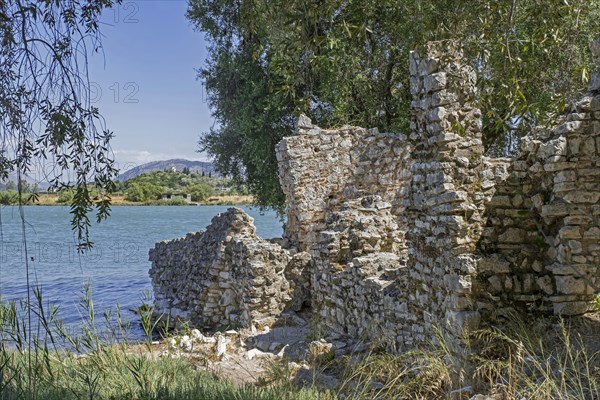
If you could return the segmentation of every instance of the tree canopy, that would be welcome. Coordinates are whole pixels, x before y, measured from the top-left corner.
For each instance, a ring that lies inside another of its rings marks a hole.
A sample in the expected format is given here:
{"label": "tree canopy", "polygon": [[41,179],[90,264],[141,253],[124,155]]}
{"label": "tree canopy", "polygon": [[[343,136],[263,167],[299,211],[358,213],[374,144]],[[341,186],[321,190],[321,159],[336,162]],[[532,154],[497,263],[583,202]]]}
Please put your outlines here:
{"label": "tree canopy", "polygon": [[216,120],[215,127],[201,136],[200,147],[214,157],[216,165],[221,172],[247,181],[250,190],[261,205],[282,205],[283,197],[278,182],[274,146],[282,137],[291,133],[297,115],[304,112],[321,126],[328,127],[350,124],[376,128],[389,132],[406,132],[410,123],[410,103],[408,61],[409,52],[432,40],[456,39],[463,45],[467,59],[479,73],[479,101],[484,121],[484,143],[491,154],[507,154],[514,150],[514,140],[535,125],[562,111],[566,102],[576,97],[584,88],[592,61],[588,49],[589,42],[599,34],[600,0],[502,0],[498,1],[464,0],[399,2],[395,0],[287,0],[189,0],[188,18],[205,33],[210,46],[207,64],[199,71],[199,77],[205,81],[209,104]]}
{"label": "tree canopy", "polygon": [[[62,1],[40,0],[0,0],[0,133],[2,140],[0,144],[0,178],[7,180],[11,174],[17,175],[19,203],[25,203],[22,198],[24,175],[41,171],[54,188],[73,186],[75,191],[71,205],[72,222],[81,246],[89,248],[88,228],[90,224],[88,214],[95,204],[97,220],[108,217],[110,202],[109,193],[113,192],[117,172],[114,167],[110,147],[111,132],[106,129],[98,111],[91,103],[87,66],[87,56],[101,48],[99,37],[99,19],[102,11],[121,0],[78,0]],[[97,198],[91,197],[90,183],[94,186],[99,194]]]}
{"label": "tree canopy", "polygon": [[190,194],[193,201],[204,201],[213,195],[219,189],[223,189],[229,185],[229,180],[222,178],[212,178],[196,173],[190,172],[188,167],[187,174],[185,168],[183,172],[175,171],[154,171],[149,173],[145,173],[121,183],[120,182],[121,190],[127,192],[127,199],[136,202],[144,202],[158,199],[161,195],[169,193],[181,193]]}

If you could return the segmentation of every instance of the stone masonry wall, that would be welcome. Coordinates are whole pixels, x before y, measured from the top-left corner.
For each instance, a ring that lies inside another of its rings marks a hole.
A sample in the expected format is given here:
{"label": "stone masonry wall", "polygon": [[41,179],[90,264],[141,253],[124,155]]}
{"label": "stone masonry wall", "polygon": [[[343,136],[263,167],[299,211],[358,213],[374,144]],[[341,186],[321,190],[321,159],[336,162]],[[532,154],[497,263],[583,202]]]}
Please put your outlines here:
{"label": "stone masonry wall", "polygon": [[407,308],[407,293],[398,291],[398,281],[406,277],[406,252],[398,233],[397,217],[392,214],[392,207],[390,203],[384,202],[380,196],[369,195],[344,202],[341,209],[330,214],[326,222],[328,229],[320,233],[319,242],[312,246],[313,266],[312,293],[313,312],[324,331],[356,338],[377,338],[394,347],[398,341],[404,343],[411,340],[410,329],[403,328],[411,318]]}
{"label": "stone masonry wall", "polygon": [[[411,55],[411,90],[413,94],[413,120],[410,140],[403,136],[394,137],[358,128],[344,128],[333,131],[320,130],[301,116],[297,135],[283,140],[277,150],[282,185],[288,201],[288,224],[285,232],[290,242],[313,255],[312,299],[314,311],[327,329],[342,335],[384,338],[387,345],[398,348],[424,342],[433,335],[434,326],[449,326],[455,336],[460,336],[465,328],[478,325],[480,318],[471,290],[478,258],[473,254],[482,231],[484,203],[492,197],[497,176],[491,162],[482,158],[480,111],[471,105],[474,94],[475,75],[471,69],[461,65],[462,53],[456,46],[439,43],[428,47],[422,57],[415,53]],[[391,172],[391,183],[385,173],[383,179],[365,179],[365,168],[374,164]],[[350,155],[339,164],[340,155]],[[305,218],[300,229],[295,222]]]}
{"label": "stone masonry wall", "polygon": [[475,290],[478,295],[478,305],[485,317],[491,320],[515,309],[571,315],[585,313],[590,307],[590,300],[600,285],[600,39],[592,44],[592,51],[597,60],[598,70],[591,77],[587,94],[572,106],[553,128],[539,128],[522,141],[520,155],[510,163],[506,178],[497,188],[496,193],[487,209],[487,222],[478,248],[483,255],[478,268],[479,272]]}
{"label": "stone masonry wall", "polygon": [[238,208],[231,208],[226,212],[215,216],[210,226],[204,231],[189,234],[183,238],[158,243],[150,252],[151,269],[150,275],[154,289],[155,313],[160,318],[172,317],[171,325],[181,320],[190,322],[193,326],[211,329],[218,327],[247,326],[253,321],[265,320],[279,316],[284,309],[302,306],[302,300],[297,297],[304,295],[300,271],[304,270],[305,258],[300,254],[293,255],[278,245],[257,237],[252,218]]}
{"label": "stone masonry wall", "polygon": [[561,118],[558,126],[552,129],[540,129],[525,138],[522,143],[521,155],[511,163],[507,179],[499,186],[488,209],[488,219],[479,248],[486,255],[482,258],[477,291],[490,294],[487,299],[482,299],[480,306],[493,318],[516,306],[524,310],[537,310],[569,315],[585,313],[590,307],[589,299],[600,285],[600,151],[600,97],[591,93],[572,106],[573,110]]}
{"label": "stone masonry wall", "polygon": [[[600,276],[598,253],[598,191],[600,168],[597,143],[598,92],[590,85],[590,93],[552,129],[540,129],[523,140],[521,155],[514,160],[484,158],[481,137],[481,113],[473,104],[475,93],[475,73],[463,64],[461,51],[453,42],[439,42],[411,55],[410,64],[413,120],[410,135],[395,139],[372,130],[348,127],[337,130],[322,130],[301,116],[297,135],[283,139],[277,148],[281,182],[288,200],[287,239],[313,256],[312,302],[323,326],[339,335],[381,337],[398,348],[430,339],[435,326],[442,327],[456,338],[479,326],[481,321],[490,321],[514,311],[539,311],[566,315],[581,314],[588,309]],[[365,184],[363,159],[392,174],[393,181],[371,179]]]}
{"label": "stone masonry wall", "polygon": [[[376,194],[394,205],[394,212],[398,215],[402,215],[402,201],[410,180],[410,147],[403,135],[379,134],[376,129],[367,130],[362,128],[346,127],[336,130],[325,130],[313,125],[307,117],[301,116],[298,123],[298,135],[283,139],[277,146],[277,158],[279,166],[280,179],[286,198],[287,216],[286,235],[299,250],[308,251],[318,240],[319,232],[326,229],[325,221],[327,214],[340,209],[347,198],[353,198],[367,194]],[[401,222],[401,226],[407,225]]]}
{"label": "stone masonry wall", "polygon": [[[410,55],[410,76],[412,125],[409,135],[392,135],[355,127],[323,130],[301,115],[296,134],[282,140],[276,148],[281,185],[286,195],[287,217],[283,246],[256,237],[249,217],[237,209],[215,218],[205,233],[189,234],[186,238],[157,244],[151,255],[157,309],[205,326],[234,324],[247,325],[259,319],[275,318],[286,309],[297,309],[310,302],[317,324],[332,337],[345,336],[380,342],[396,350],[431,340],[439,327],[459,345],[462,337],[481,325],[518,310],[569,315],[586,313],[600,283],[600,71],[591,76],[589,93],[551,128],[540,128],[522,140],[521,154],[514,159],[491,159],[483,156],[481,111],[475,106],[475,72],[463,63],[462,50],[453,42],[436,42]],[[591,47],[600,61],[600,41]]]}
{"label": "stone masonry wall", "polygon": [[462,64],[462,52],[452,43],[442,42],[428,45],[423,56],[413,51],[410,58],[412,105],[413,120],[411,137],[414,141],[413,156],[415,160],[407,209],[411,223],[407,235],[409,246],[408,268],[411,273],[407,288],[412,294],[408,310],[419,317],[415,323],[425,335],[418,336],[422,341],[432,333],[435,325],[448,328],[459,338],[467,328],[477,327],[480,316],[473,303],[471,290],[473,277],[476,273],[474,250],[481,233],[485,200],[493,194],[494,182],[483,178],[483,147],[481,137],[481,112],[472,103],[475,96],[475,72]]}

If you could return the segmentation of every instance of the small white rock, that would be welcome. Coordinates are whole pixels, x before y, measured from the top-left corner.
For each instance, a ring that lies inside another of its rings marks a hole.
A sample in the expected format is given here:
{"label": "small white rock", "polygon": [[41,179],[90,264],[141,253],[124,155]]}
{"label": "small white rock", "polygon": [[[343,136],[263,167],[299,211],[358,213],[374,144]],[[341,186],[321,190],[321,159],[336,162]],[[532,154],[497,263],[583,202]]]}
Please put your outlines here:
{"label": "small white rock", "polygon": [[198,341],[200,342],[204,341],[204,336],[198,329],[194,329],[191,331],[191,335],[194,341]]}
{"label": "small white rock", "polygon": [[227,349],[228,339],[224,336],[219,336],[217,340],[216,351],[217,358],[218,357],[220,357],[226,353]]}
{"label": "small white rock", "polygon": [[276,355],[276,357],[281,358],[284,356],[285,351],[289,345],[290,344],[286,344]]}
{"label": "small white rock", "polygon": [[250,350],[246,353],[246,357],[250,360],[252,360],[254,358],[260,358],[271,357],[272,355],[271,353],[267,353],[260,350],[256,348]]}
{"label": "small white rock", "polygon": [[214,337],[209,337],[205,336],[202,340],[201,342],[207,344],[213,344],[217,342],[216,338]]}

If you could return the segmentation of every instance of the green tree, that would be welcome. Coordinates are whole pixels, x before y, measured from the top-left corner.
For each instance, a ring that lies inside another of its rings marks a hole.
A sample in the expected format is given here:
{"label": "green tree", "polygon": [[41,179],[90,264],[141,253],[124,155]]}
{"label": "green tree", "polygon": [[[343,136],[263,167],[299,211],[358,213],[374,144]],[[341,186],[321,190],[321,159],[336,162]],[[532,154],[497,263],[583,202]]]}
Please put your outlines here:
{"label": "green tree", "polygon": [[214,195],[214,188],[207,184],[198,183],[200,184],[196,184],[186,187],[186,191],[191,195],[192,201],[203,201]]}
{"label": "green tree", "polygon": [[8,190],[0,192],[0,204],[5,205],[12,205],[17,204],[19,199],[19,195],[17,191],[13,189],[8,189]]}
{"label": "green tree", "polygon": [[73,188],[65,188],[61,190],[60,189],[57,201],[59,203],[72,203],[75,192]]}
{"label": "green tree", "polygon": [[323,127],[351,124],[377,128],[390,132],[407,132],[410,121],[410,103],[408,63],[409,52],[431,40],[456,39],[465,47],[466,59],[479,72],[479,102],[484,118],[484,144],[491,153],[506,154],[519,136],[548,117],[562,111],[565,102],[579,95],[591,64],[588,44],[599,32],[600,0],[579,0],[560,2],[553,0],[502,0],[498,1],[464,0],[400,2],[393,0],[342,1],[338,0],[291,0],[287,1],[247,0],[190,0],[188,18],[205,33],[210,44],[208,62],[198,75],[205,81],[209,105],[218,124],[200,139],[200,150],[210,153],[220,172],[246,182],[250,191],[261,205],[282,205],[283,199],[278,181],[274,147],[279,140],[292,132],[295,116],[304,112]]}
{"label": "green tree", "polygon": [[128,187],[126,196],[127,200],[135,202],[144,202],[152,200],[157,200],[160,196],[165,190],[159,186],[151,183],[145,182],[140,183],[133,183]]}
{"label": "green tree", "polygon": [[130,201],[137,202],[143,202],[147,200],[145,191],[143,189],[142,184],[131,184],[127,190],[126,199]]}
{"label": "green tree", "polygon": [[[113,191],[117,172],[114,167],[110,149],[111,132],[104,127],[98,110],[90,104],[90,89],[85,60],[89,49],[96,51],[100,48],[99,19],[101,12],[120,0],[99,0],[48,1],[44,0],[2,0],[0,5],[0,131],[4,137],[0,145],[0,179],[6,179],[11,172],[16,173],[18,181],[22,182],[25,175],[30,172],[37,160],[47,163],[53,162],[55,175],[50,177],[51,187],[74,186],[75,192],[71,205],[72,223],[82,247],[92,246],[88,236],[89,221],[88,214],[95,204],[97,221],[108,217],[110,202],[109,193]],[[94,202],[88,186],[91,182],[101,193],[99,201]],[[72,173],[75,181],[71,184],[68,177]],[[21,204],[23,200],[20,192],[19,197]]]}

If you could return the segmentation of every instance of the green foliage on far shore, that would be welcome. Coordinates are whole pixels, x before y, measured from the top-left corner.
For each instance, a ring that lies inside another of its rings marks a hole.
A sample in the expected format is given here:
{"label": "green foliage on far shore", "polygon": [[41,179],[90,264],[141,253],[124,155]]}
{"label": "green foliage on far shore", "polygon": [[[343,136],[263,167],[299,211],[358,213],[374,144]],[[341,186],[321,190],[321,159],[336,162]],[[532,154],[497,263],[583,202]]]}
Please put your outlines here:
{"label": "green foliage on far shore", "polygon": [[[1,184],[2,190],[0,190],[0,205],[15,205],[19,204],[19,194],[17,184],[11,181],[9,181],[4,184]],[[32,204],[36,197],[38,190],[37,185],[32,185],[22,180],[21,187],[21,204]]]}
{"label": "green foliage on far shore", "polygon": [[25,205],[33,204],[37,198],[37,194],[34,192],[23,192],[21,195],[21,199],[19,202],[19,193],[15,190],[8,190],[4,191],[0,191],[0,205],[18,205],[20,202]]}
{"label": "green foliage on far shore", "polygon": [[[190,195],[192,202],[202,203],[208,200],[222,195],[235,196],[243,196],[248,195],[248,191],[241,185],[228,178],[216,178],[202,174],[190,172],[168,171],[156,171],[143,174],[123,182],[116,182],[115,195],[123,194],[128,202],[137,203],[141,205],[185,205],[189,204],[181,195]],[[0,185],[0,205],[19,205],[19,195],[14,182],[9,181]],[[23,204],[32,204],[39,191],[37,187],[23,183],[21,196]],[[71,204],[76,194],[76,190],[71,187],[65,187],[58,191],[57,204]],[[101,197],[94,185],[88,185],[89,197],[93,199]],[[171,194],[170,198],[163,199],[162,195]]]}
{"label": "green foliage on far shore", "polygon": [[[223,193],[233,195],[244,194],[244,191],[236,187],[233,183],[231,179],[223,178],[215,178],[197,173],[187,173],[176,171],[154,171],[154,172],[142,174],[119,184],[116,191],[126,193],[126,199],[133,202],[145,202],[159,200],[162,195],[169,194],[175,195],[190,194],[192,202],[201,202],[206,200],[212,196]],[[173,198],[168,201],[174,202],[178,199]]]}

